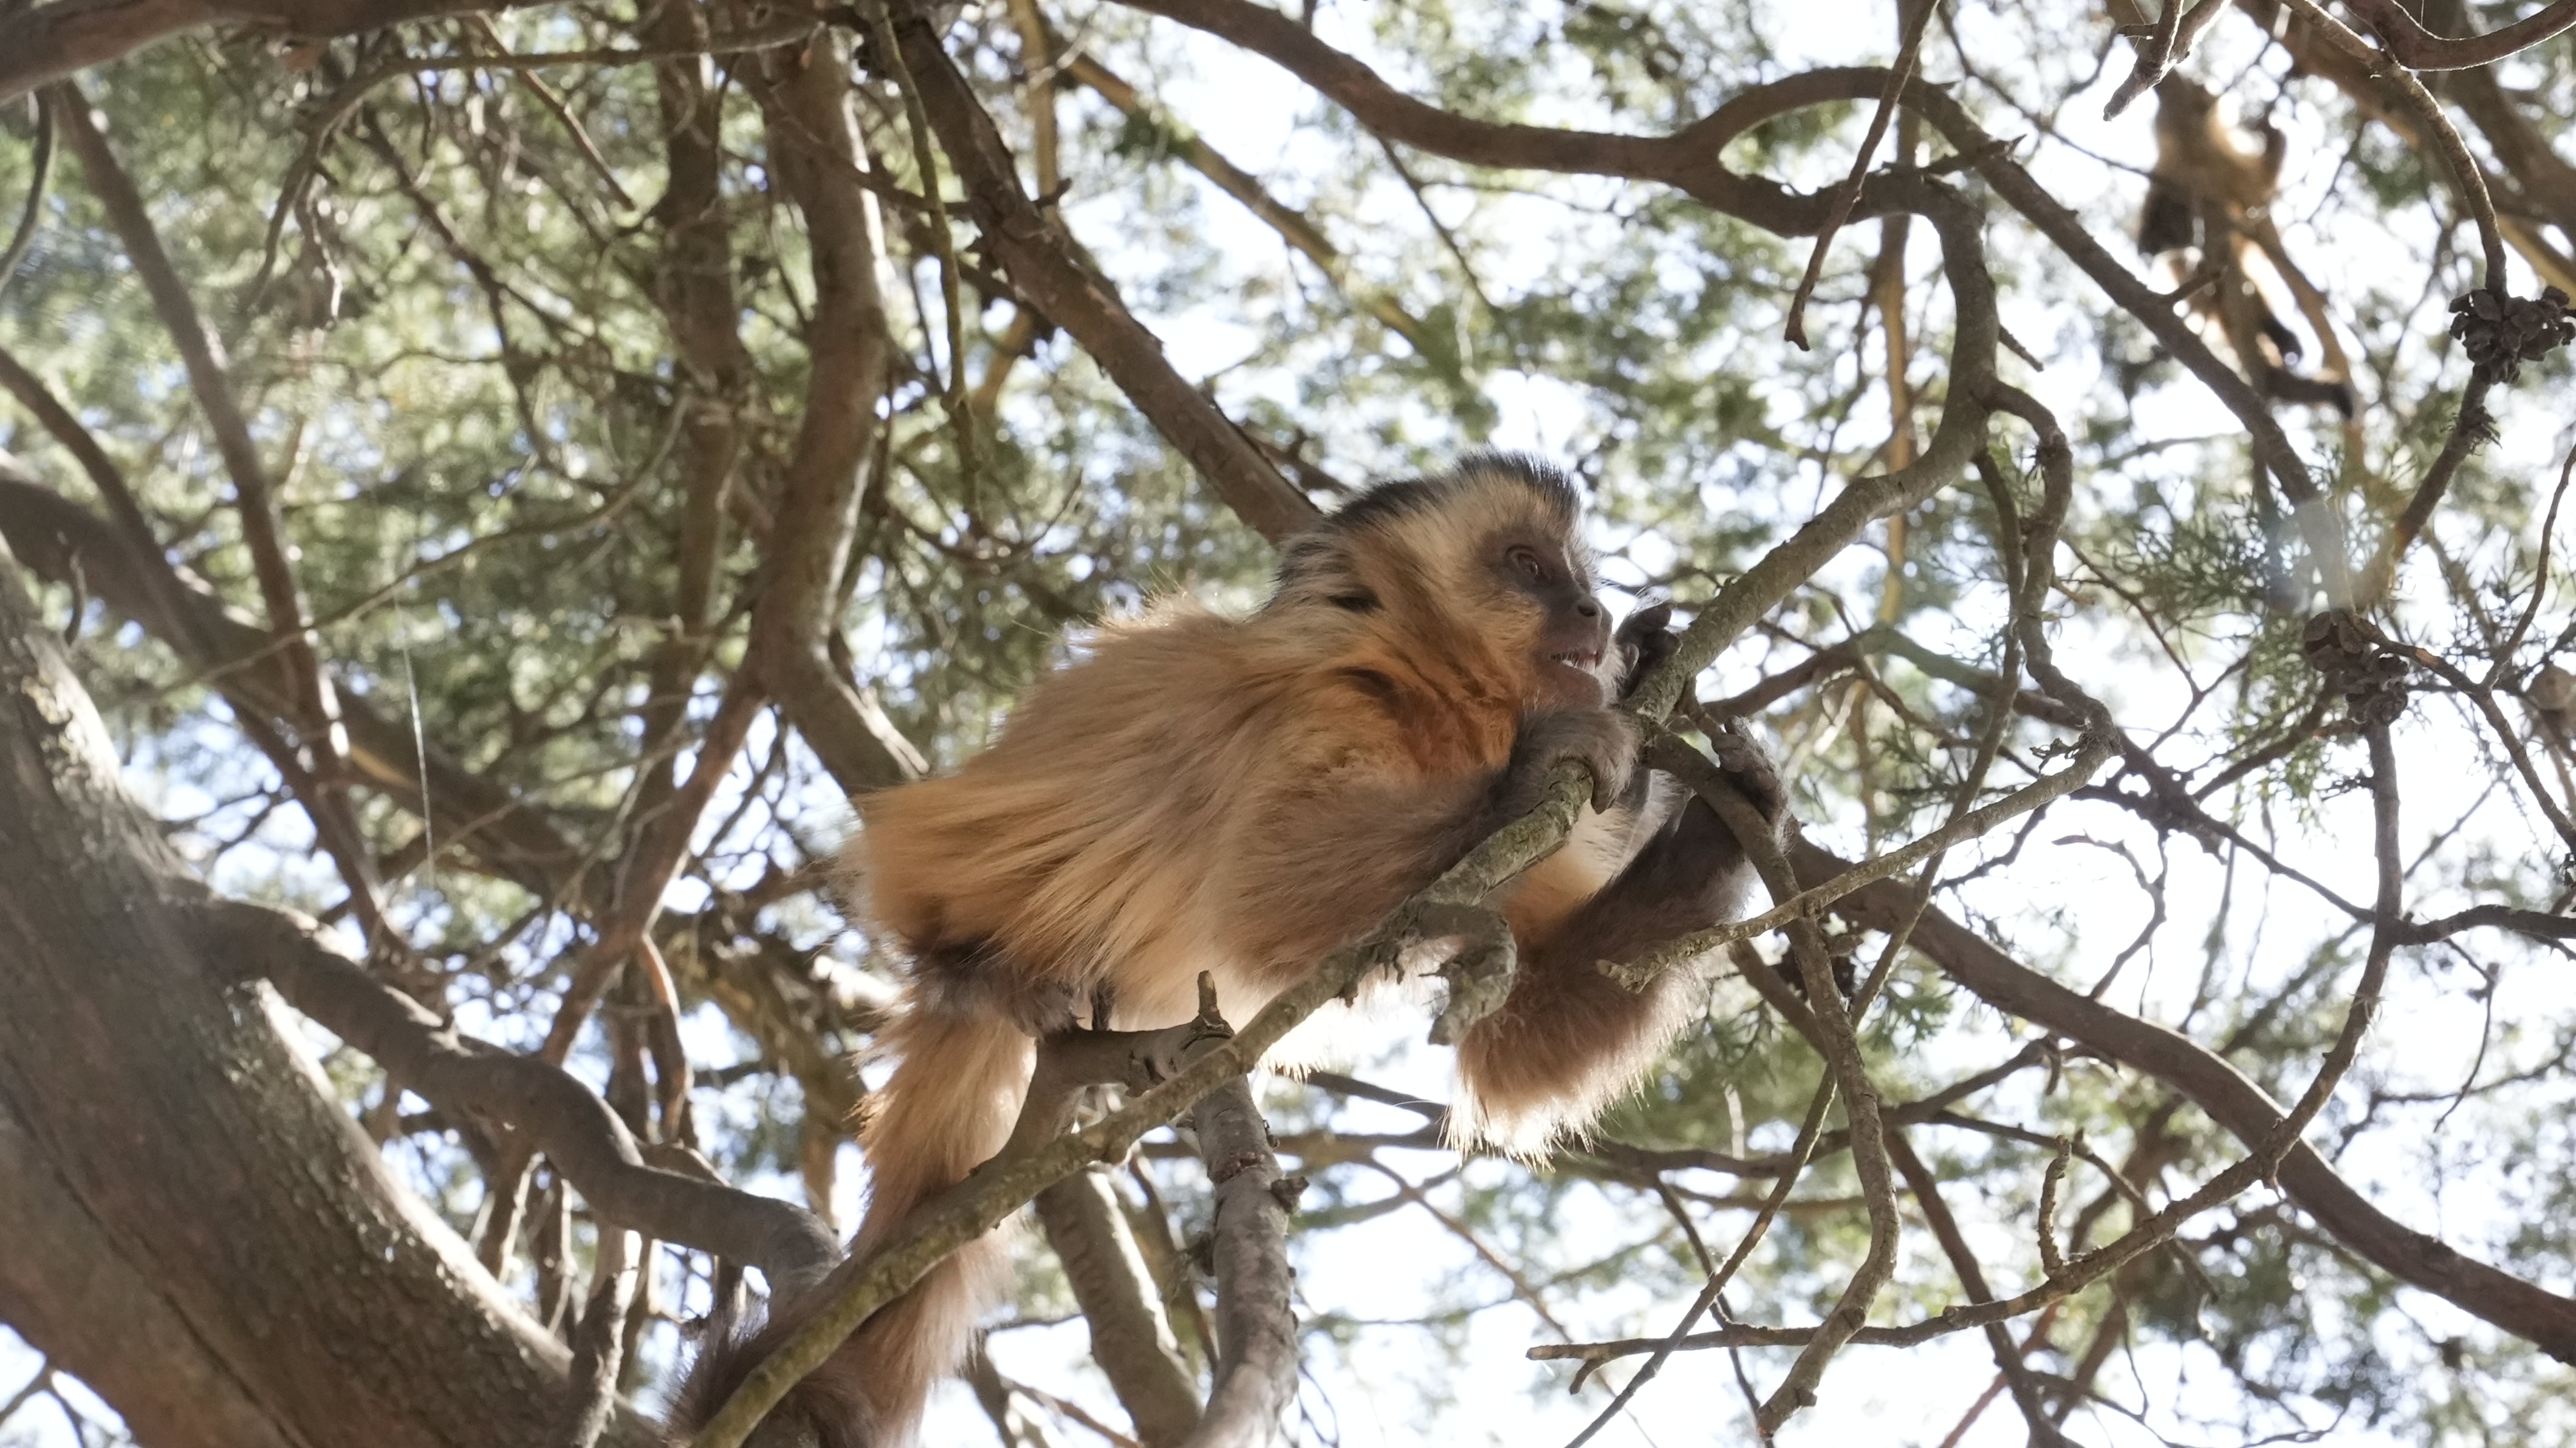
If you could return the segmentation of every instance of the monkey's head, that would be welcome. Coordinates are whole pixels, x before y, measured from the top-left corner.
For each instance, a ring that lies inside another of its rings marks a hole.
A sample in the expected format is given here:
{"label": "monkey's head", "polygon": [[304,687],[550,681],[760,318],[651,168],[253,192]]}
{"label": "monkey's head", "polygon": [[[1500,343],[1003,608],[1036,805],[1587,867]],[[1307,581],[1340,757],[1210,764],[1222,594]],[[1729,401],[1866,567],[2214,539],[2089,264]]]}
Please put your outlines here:
{"label": "monkey's head", "polygon": [[1287,543],[1270,612],[1295,612],[1362,646],[1378,646],[1419,666],[1436,661],[1475,678],[1504,680],[1525,707],[1597,707],[1606,702],[1616,668],[1607,613],[1593,593],[1592,558],[1581,539],[1582,499],[1562,472],[1523,455],[1477,453],[1443,475],[1381,484]]}

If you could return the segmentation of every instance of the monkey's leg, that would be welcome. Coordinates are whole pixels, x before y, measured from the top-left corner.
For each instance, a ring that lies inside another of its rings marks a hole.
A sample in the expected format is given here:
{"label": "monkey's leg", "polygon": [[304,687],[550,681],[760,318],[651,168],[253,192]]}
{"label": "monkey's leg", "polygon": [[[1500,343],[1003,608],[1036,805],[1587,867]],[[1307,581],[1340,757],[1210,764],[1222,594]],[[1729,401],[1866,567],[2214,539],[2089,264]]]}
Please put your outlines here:
{"label": "monkey's leg", "polygon": [[1520,968],[1502,1008],[1470,1029],[1459,1045],[1459,1067],[1474,1131],[1505,1143],[1535,1146],[1554,1133],[1579,1127],[1634,1082],[1679,1032],[1700,996],[1695,973],[1675,969],[1634,993],[1602,973],[1598,965],[1731,917],[1749,873],[1736,840],[1708,807],[1694,798],[1619,876],[1542,939],[1523,943]]}

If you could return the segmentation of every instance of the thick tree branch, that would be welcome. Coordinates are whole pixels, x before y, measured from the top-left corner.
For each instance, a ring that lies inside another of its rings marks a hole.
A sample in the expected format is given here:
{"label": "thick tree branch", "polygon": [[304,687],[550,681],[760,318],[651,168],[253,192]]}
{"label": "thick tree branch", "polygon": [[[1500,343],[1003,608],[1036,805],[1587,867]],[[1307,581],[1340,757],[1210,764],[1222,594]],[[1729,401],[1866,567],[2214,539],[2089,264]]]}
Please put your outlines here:
{"label": "thick tree branch", "polygon": [[1289,1441],[1288,1417],[1298,1389],[1300,1354],[1286,1241],[1294,1198],[1305,1183],[1282,1177],[1247,1078],[1238,1074],[1198,1100],[1192,1122],[1216,1199],[1211,1254],[1217,1281],[1216,1333],[1219,1350],[1207,1411],[1188,1448],[1264,1448]]}
{"label": "thick tree branch", "polygon": [[[567,1357],[399,1186],[271,1021],[210,956],[199,910],[205,894],[119,783],[120,766],[97,715],[35,620],[13,566],[0,562],[0,819],[0,966],[10,1006],[0,1013],[0,1101],[59,1180],[187,1323],[197,1343],[293,1441],[315,1448],[429,1448],[466,1441],[538,1442],[564,1389]],[[650,1431],[622,1409],[609,1430],[611,1442],[642,1448]],[[421,1362],[474,1364],[471,1377],[415,1371]]]}
{"label": "thick tree branch", "polygon": [[636,816],[650,821],[666,807],[677,784],[671,744],[686,715],[693,680],[706,662],[717,604],[718,564],[726,551],[725,499],[734,482],[741,412],[752,363],[738,332],[740,314],[728,214],[722,204],[721,97],[704,76],[697,54],[711,39],[703,10],[694,0],[671,0],[647,7],[638,27],[640,40],[662,49],[691,54],[687,62],[656,65],[654,75],[668,176],[663,196],[651,212],[664,237],[656,297],[675,345],[682,383],[676,403],[681,413],[678,455],[681,502],[672,541],[676,576],[667,616],[674,624],[655,655],[642,714],[641,757],[654,761],[636,800]]}
{"label": "thick tree branch", "polygon": [[927,768],[919,752],[894,729],[874,700],[834,665],[827,644],[842,575],[851,566],[863,480],[874,465],[877,413],[890,377],[891,345],[876,279],[877,257],[851,114],[846,41],[832,35],[799,52],[765,52],[755,57],[751,88],[761,104],[775,173],[804,220],[811,250],[815,301],[805,336],[810,364],[805,402],[759,581],[752,627],[754,656],[764,684],[844,791],[854,796],[919,776]]}
{"label": "thick tree branch", "polygon": [[0,1105],[0,1237],[10,1248],[0,1254],[0,1318],[113,1405],[139,1440],[156,1444],[217,1443],[248,1448],[295,1448],[300,1435],[263,1405],[190,1321],[147,1262],[137,1262],[57,1173],[26,1128],[5,1105]]}
{"label": "thick tree branch", "polygon": [[596,1093],[556,1065],[474,1041],[319,940],[306,923],[280,911],[235,901],[207,905],[201,916],[215,951],[243,978],[266,978],[290,1004],[374,1060],[407,1090],[446,1110],[482,1116],[522,1130],[605,1221],[759,1268],[784,1293],[812,1284],[840,1258],[831,1230],[801,1207],[646,1165],[627,1126]]}
{"label": "thick tree branch", "polygon": [[1128,1413],[1138,1440],[1148,1448],[1171,1448],[1186,1441],[1202,1420],[1195,1383],[1182,1360],[1152,1280],[1108,1183],[1096,1172],[1084,1171],[1048,1187],[1035,1198],[1036,1215],[1062,1266],[1089,1332],[1092,1354]]}

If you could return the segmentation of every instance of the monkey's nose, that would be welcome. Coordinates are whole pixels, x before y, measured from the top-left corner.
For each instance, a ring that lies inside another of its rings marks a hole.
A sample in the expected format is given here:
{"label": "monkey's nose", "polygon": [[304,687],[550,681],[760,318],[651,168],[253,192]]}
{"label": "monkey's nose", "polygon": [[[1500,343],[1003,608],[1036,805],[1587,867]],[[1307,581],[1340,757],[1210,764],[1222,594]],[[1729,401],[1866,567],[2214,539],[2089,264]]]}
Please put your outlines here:
{"label": "monkey's nose", "polygon": [[1574,609],[1578,616],[1588,620],[1600,618],[1602,614],[1602,607],[1596,599],[1589,597],[1584,597],[1575,602]]}

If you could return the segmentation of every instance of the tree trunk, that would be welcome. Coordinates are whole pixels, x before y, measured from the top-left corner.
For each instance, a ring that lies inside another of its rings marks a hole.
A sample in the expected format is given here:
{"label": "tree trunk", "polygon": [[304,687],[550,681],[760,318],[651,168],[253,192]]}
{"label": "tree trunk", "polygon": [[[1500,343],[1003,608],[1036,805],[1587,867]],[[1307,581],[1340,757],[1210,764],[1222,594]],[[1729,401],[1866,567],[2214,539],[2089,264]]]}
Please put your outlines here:
{"label": "tree trunk", "polygon": [[[0,1317],[109,1400],[143,1443],[379,1448],[543,1443],[564,1410],[568,1354],[518,1309],[455,1237],[400,1186],[272,1018],[273,991],[229,975],[189,918],[206,893],[119,784],[117,761],[97,715],[37,618],[12,559],[0,554],[0,1098]],[[642,1420],[623,1412],[601,1441],[643,1448],[656,1439]]]}

